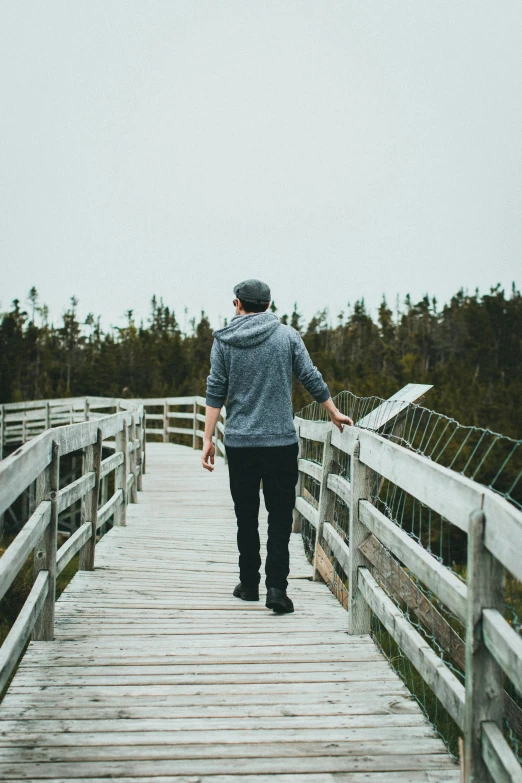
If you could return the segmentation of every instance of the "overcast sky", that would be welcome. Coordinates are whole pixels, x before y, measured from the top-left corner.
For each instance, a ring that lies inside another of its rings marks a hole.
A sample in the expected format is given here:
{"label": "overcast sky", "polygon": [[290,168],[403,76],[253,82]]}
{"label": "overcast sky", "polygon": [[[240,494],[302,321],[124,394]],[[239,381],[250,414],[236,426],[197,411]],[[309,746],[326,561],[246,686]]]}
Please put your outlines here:
{"label": "overcast sky", "polygon": [[408,0],[221,0],[8,0],[2,4],[0,35],[0,186],[1,310],[36,286],[56,322],[72,294],[80,298],[80,313],[101,314],[104,325],[121,324],[127,308],[146,318],[152,293],[173,307],[182,326],[186,306],[192,316],[204,308],[214,324],[232,313],[232,286],[248,276],[267,280],[282,314],[296,301],[307,318],[326,305],[333,316],[362,296],[373,309],[384,293],[392,304],[409,292],[415,300],[427,292],[443,301],[462,287],[487,291],[492,284],[522,284],[522,4],[514,1]]}

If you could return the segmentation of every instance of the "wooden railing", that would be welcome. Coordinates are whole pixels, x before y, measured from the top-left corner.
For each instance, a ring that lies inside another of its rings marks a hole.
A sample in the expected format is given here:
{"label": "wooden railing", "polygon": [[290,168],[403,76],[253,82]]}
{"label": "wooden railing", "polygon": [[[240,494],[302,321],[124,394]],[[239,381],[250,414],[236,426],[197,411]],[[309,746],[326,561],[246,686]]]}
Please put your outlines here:
{"label": "wooden railing", "polygon": [[[46,429],[21,446],[0,464],[0,516],[4,513],[28,487],[36,485],[34,510],[0,559],[0,599],[4,596],[29,558],[33,554],[34,583],[19,615],[0,649],[0,692],[5,687],[29,638],[37,640],[53,640],[54,634],[56,579],[73,557],[79,553],[79,568],[85,570],[93,570],[96,540],[102,526],[112,517],[114,525],[125,525],[127,502],[136,502],[145,463],[145,420],[142,406],[129,401],[108,401],[106,407],[120,407],[120,412],[91,420]],[[58,516],[72,505],[81,502],[81,524],[65,543],[58,549]],[[83,450],[83,463],[81,476],[65,486],[60,483],[60,459],[79,450]],[[3,425],[7,443],[13,437],[20,437],[20,406],[12,413],[12,406],[4,406]],[[41,403],[30,403],[25,406],[26,419],[22,419],[22,430],[27,437],[33,430],[41,429]],[[63,406],[49,402],[44,408],[47,423],[55,423],[64,416]],[[100,483],[113,473],[113,494],[99,505]],[[67,417],[75,419],[80,412],[85,416],[86,406],[74,401],[66,412]],[[102,460],[102,447],[113,452]],[[9,422],[14,422],[14,432],[9,430]]]}
{"label": "wooden railing", "polygon": [[[387,425],[375,410],[368,419],[340,432],[329,423],[295,419],[302,455],[306,440],[324,445],[322,464],[300,457],[294,529],[298,529],[302,517],[315,529],[314,575],[332,585],[333,567],[345,574],[348,587],[335,591],[348,610],[348,629],[351,634],[369,634],[371,613],[375,614],[464,733],[465,783],[488,781],[520,783],[522,774],[520,765],[503,735],[504,676],[522,693],[522,639],[504,618],[503,569],[522,581],[522,513],[495,492],[383,437],[373,429]],[[80,568],[93,569],[96,532],[112,515],[115,524],[125,524],[126,502],[135,502],[145,464],[145,440],[169,441],[171,436],[187,436],[195,449],[203,435],[205,399],[195,396],[130,401],[99,398],[35,402],[1,406],[2,443],[8,445],[36,435],[0,464],[0,515],[30,483],[36,481],[36,509],[0,560],[0,597],[4,595],[31,551],[35,551],[35,581],[28,600],[0,651],[0,688],[5,685],[28,638],[53,639],[55,578],[75,553],[80,552]],[[462,657],[465,670],[465,687],[408,620],[371,574],[370,541],[396,558],[448,607],[467,628]],[[468,535],[467,585],[371,503],[370,487],[375,477],[390,481]],[[82,525],[59,550],[56,545],[57,513],[82,497]],[[64,488],[59,488],[59,457],[79,449],[85,449],[83,476]],[[348,540],[335,528],[332,511],[338,496],[349,508]],[[98,508],[98,482],[110,472],[115,473],[114,494]],[[306,499],[302,490],[305,475],[313,478],[321,485],[317,508]],[[350,477],[339,476],[333,467],[340,452],[349,456]],[[226,456],[223,440],[225,414],[223,410],[215,434],[216,453]],[[386,416],[398,416],[407,400],[386,409]],[[100,448],[112,442],[114,452],[102,461]],[[321,546],[326,543],[333,556],[327,557]]]}
{"label": "wooden railing", "polygon": [[[350,634],[369,634],[372,611],[464,733],[464,781],[489,781],[488,773],[496,783],[522,781],[522,769],[503,735],[504,677],[508,677],[518,691],[522,693],[522,639],[504,618],[504,568],[518,580],[522,580],[522,513],[500,495],[369,430],[358,427],[345,428],[341,433],[329,423],[296,419],[302,455],[307,440],[323,444],[323,464],[299,458],[300,488],[305,476],[310,476],[321,485],[317,508],[300,491],[297,498],[294,530],[299,528],[301,514],[315,530],[314,574],[322,577],[348,609],[348,630]],[[370,539],[395,557],[446,605],[466,627],[465,660],[465,687],[431,647],[372,576],[368,544]],[[375,476],[388,480],[468,534],[467,585],[371,503],[370,487]],[[349,534],[346,542],[333,523],[333,511],[336,495],[349,507]],[[350,456],[349,479],[332,471],[340,451]],[[332,559],[348,580],[348,591],[334,585]],[[333,556],[327,557],[321,546],[325,543]]]}

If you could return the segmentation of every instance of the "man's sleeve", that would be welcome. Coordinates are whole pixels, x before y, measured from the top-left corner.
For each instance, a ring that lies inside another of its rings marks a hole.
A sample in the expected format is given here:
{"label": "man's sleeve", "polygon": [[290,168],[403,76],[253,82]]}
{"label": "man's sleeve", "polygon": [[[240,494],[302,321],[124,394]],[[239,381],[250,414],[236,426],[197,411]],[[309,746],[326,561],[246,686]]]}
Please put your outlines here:
{"label": "man's sleeve", "polygon": [[207,378],[206,393],[206,404],[212,407],[220,408],[224,404],[228,391],[228,376],[222,352],[219,345],[219,342],[216,338],[213,343],[210,360],[211,364],[210,374]]}
{"label": "man's sleeve", "polygon": [[329,399],[330,392],[319,371],[313,364],[309,354],[299,333],[294,330],[295,336],[292,342],[292,350],[293,372],[297,379],[302,382],[305,388],[317,402],[322,403]]}

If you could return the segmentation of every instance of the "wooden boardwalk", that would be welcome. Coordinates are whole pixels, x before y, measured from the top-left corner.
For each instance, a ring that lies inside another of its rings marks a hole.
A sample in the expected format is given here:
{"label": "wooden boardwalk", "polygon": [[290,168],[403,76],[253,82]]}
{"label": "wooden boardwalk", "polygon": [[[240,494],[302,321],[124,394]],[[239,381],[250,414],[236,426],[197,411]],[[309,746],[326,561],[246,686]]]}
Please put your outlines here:
{"label": "wooden boardwalk", "polygon": [[291,553],[292,578],[289,592],[297,608],[293,615],[277,616],[264,607],[264,589],[260,603],[244,603],[230,594],[238,579],[234,516],[222,459],[213,476],[200,469],[200,454],[187,448],[160,444],[147,444],[147,470],[138,504],[128,506],[126,527],[115,528],[97,545],[95,571],[78,573],[57,603],[56,640],[31,643],[0,707],[0,780],[102,781],[110,778],[131,783],[171,781],[181,783],[340,783],[457,783],[459,776],[456,765],[393,670],[368,636],[348,636],[345,612],[324,584],[310,582],[311,571],[298,535],[292,536]]}

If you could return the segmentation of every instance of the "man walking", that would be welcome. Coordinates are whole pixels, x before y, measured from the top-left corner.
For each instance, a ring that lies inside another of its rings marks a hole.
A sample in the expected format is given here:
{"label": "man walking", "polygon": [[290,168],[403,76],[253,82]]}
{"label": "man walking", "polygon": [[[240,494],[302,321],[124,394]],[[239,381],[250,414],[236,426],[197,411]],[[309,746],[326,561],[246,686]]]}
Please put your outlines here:
{"label": "man walking", "polygon": [[293,603],[286,593],[289,570],[289,545],[297,479],[298,439],[294,425],[291,397],[293,374],[328,412],[333,423],[341,430],[344,424],[353,425],[352,420],[338,411],[320,373],[313,364],[300,335],[295,329],[281,323],[274,313],[267,312],[271,298],[270,288],[260,280],[249,279],[234,287],[236,315],[227,327],[215,331],[211,357],[211,371],[207,380],[205,429],[202,457],[202,466],[211,472],[214,468],[214,448],[212,438],[221,407],[228,400],[224,440],[228,460],[230,487],[237,519],[240,582],[233,591],[234,596],[249,601],[258,601],[261,563],[258,524],[261,479],[268,516],[268,537],[265,569],[267,593],[266,606],[279,613],[294,612]]}

